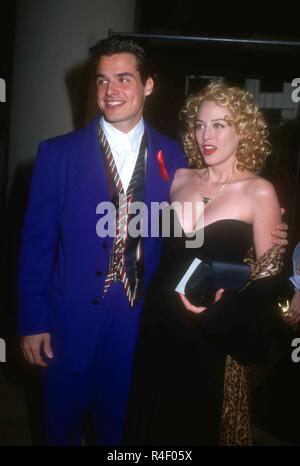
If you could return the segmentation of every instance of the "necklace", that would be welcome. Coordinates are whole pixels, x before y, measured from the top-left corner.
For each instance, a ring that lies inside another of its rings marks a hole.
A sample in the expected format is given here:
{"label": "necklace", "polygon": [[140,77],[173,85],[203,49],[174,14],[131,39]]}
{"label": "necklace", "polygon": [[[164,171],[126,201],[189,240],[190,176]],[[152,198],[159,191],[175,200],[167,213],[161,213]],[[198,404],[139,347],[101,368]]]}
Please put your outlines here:
{"label": "necklace", "polygon": [[204,173],[202,175],[200,179],[200,192],[203,200],[204,206],[204,207],[208,204],[213,200],[215,199],[217,195],[221,193],[228,185],[232,180],[235,174],[234,172],[231,176],[230,176],[222,183],[221,183],[213,197],[209,197],[205,196],[203,191],[202,187],[205,183],[204,179],[208,173],[208,169],[206,169]]}

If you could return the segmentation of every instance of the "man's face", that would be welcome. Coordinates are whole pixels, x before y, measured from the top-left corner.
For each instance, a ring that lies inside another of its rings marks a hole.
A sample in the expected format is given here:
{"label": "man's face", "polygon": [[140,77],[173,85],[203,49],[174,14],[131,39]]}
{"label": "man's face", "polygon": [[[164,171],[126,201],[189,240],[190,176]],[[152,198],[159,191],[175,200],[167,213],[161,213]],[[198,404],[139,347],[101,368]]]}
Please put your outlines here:
{"label": "man's face", "polygon": [[141,80],[140,74],[137,68],[136,58],[133,54],[127,53],[121,53],[110,56],[102,56],[99,61],[96,67],[96,72],[97,94],[98,104],[106,120],[119,130],[127,133],[136,125],[142,116],[145,98],[146,96],[151,94],[153,89],[153,80],[149,77],[144,86]]}

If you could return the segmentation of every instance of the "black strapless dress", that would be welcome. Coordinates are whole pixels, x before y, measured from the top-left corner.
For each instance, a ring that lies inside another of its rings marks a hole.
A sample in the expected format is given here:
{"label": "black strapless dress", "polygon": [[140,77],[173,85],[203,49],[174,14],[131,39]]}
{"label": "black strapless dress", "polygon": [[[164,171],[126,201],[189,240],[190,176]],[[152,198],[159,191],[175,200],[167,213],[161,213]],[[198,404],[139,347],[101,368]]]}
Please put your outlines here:
{"label": "black strapless dress", "polygon": [[[137,346],[132,387],[124,443],[134,445],[219,445],[220,423],[222,408],[225,360],[228,353],[242,364],[250,364],[258,361],[265,353],[266,345],[265,332],[266,328],[261,310],[265,307],[263,296],[268,295],[268,279],[262,281],[266,283],[251,290],[252,285],[243,293],[225,292],[221,300],[197,315],[185,310],[177,294],[174,290],[184,272],[195,257],[224,261],[239,262],[245,257],[252,243],[253,238],[251,225],[239,220],[228,219],[215,222],[204,228],[204,245],[197,249],[185,247],[186,236],[165,238],[160,263],[148,289],[142,318],[140,338]],[[261,288],[267,290],[262,293]]]}

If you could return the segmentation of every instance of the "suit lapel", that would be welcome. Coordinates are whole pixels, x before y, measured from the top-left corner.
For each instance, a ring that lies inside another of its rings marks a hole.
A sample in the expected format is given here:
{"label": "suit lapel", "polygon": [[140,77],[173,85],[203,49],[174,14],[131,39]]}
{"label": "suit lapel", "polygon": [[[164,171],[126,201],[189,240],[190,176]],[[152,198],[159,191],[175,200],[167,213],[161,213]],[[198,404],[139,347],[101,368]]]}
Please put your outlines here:
{"label": "suit lapel", "polygon": [[95,119],[84,131],[82,146],[79,150],[79,155],[76,161],[75,166],[77,182],[83,194],[94,208],[101,202],[110,200],[109,191],[109,183],[107,177],[104,156],[102,149],[99,142],[97,131],[98,119]]}
{"label": "suit lapel", "polygon": [[145,192],[145,201],[150,209],[151,205],[151,202],[161,202],[165,197],[166,190],[169,191],[169,183],[165,181],[162,177],[160,173],[159,166],[157,159],[157,152],[161,149],[160,145],[160,141],[158,135],[145,123],[146,130],[147,134],[148,145],[147,156],[146,175]]}
{"label": "suit lapel", "polygon": [[147,265],[153,263],[153,255],[157,255],[157,261],[160,254],[160,242],[157,242],[157,237],[151,237],[151,223],[152,221],[158,231],[158,219],[156,218],[152,219],[151,210],[151,203],[155,202],[160,204],[161,202],[169,200],[170,181],[165,181],[161,175],[157,158],[158,151],[162,149],[161,142],[159,134],[155,132],[146,124],[146,128],[148,141],[147,162],[146,171],[145,196],[145,201],[148,211],[148,238],[145,238],[144,243],[145,278],[145,284],[147,284],[149,279],[149,273],[152,270],[148,270]]}

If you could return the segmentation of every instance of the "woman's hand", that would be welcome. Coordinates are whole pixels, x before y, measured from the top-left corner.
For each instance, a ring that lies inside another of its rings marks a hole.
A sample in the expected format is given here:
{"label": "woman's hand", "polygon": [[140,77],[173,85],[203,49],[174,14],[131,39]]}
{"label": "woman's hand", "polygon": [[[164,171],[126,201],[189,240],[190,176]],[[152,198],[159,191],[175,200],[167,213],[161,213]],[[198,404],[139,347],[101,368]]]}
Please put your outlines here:
{"label": "woman's hand", "polygon": [[201,306],[197,307],[191,304],[189,300],[181,293],[180,294],[180,298],[183,304],[187,310],[193,312],[193,313],[198,314],[205,310],[207,308]]}
{"label": "woman's hand", "polygon": [[[202,312],[206,309],[206,307],[200,306],[198,307],[193,305],[184,295],[180,293],[180,298],[183,304],[187,310],[192,312],[196,314],[198,314]],[[220,289],[216,291],[214,303],[221,299],[224,289]]]}

